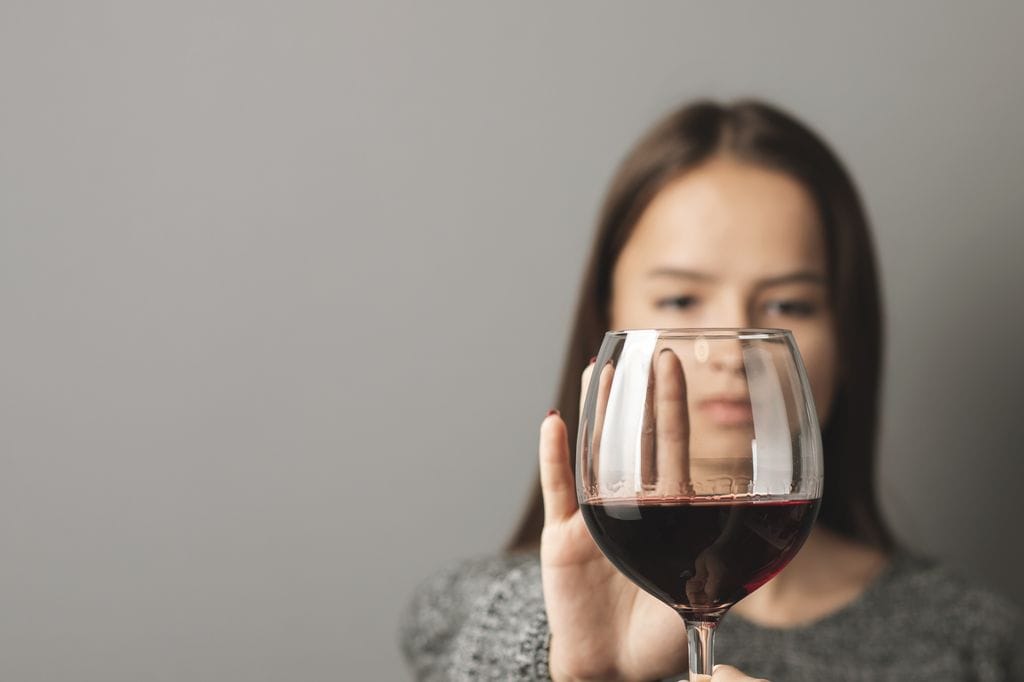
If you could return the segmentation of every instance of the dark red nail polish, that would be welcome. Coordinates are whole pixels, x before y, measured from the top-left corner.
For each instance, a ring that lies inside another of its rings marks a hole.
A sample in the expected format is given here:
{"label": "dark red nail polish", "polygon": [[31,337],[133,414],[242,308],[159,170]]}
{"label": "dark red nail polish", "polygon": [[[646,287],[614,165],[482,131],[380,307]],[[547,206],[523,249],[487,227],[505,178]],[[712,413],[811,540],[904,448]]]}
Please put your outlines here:
{"label": "dark red nail polish", "polygon": [[597,358],[598,357],[594,356],[592,357],[591,357],[588,364],[593,364],[596,362]]}
{"label": "dark red nail polish", "polygon": [[547,416],[560,415],[560,414],[559,410],[555,409],[550,409],[547,414]]}

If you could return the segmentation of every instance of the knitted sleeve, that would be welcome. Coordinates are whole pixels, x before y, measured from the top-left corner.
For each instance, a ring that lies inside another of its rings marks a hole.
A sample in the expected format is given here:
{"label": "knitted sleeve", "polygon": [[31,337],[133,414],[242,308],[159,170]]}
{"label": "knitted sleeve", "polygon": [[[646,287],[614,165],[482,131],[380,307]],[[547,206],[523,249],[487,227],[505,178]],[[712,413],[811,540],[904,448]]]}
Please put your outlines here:
{"label": "knitted sleeve", "polygon": [[406,659],[418,680],[549,680],[548,651],[549,634],[542,592],[539,565],[536,556],[502,557],[466,562],[437,574],[420,586],[410,603],[401,624],[401,645]]}

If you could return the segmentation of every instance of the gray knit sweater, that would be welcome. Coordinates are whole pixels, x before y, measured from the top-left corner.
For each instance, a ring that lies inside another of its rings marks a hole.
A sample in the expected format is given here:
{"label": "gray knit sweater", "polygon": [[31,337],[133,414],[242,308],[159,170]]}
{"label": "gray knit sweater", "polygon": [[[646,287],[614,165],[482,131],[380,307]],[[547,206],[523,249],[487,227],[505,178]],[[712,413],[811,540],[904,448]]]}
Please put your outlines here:
{"label": "gray knit sweater", "polygon": [[[1014,607],[937,566],[898,552],[880,577],[851,605],[809,626],[789,629],[760,628],[736,615],[727,616],[719,627],[715,645],[716,660],[734,665],[748,674],[778,682],[874,682],[957,681],[990,682],[1024,681],[1022,618]],[[413,597],[401,626],[401,646],[418,680],[549,680],[547,650],[549,638],[537,555],[502,556],[468,562],[441,573],[424,583]]]}

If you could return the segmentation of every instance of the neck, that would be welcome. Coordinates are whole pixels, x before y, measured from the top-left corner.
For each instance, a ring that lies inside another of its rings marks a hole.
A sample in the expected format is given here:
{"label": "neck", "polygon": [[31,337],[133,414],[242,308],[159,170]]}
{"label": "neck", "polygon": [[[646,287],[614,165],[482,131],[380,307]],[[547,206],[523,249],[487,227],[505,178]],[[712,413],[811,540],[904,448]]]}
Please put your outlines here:
{"label": "neck", "polygon": [[839,610],[857,598],[879,574],[887,563],[887,556],[880,550],[852,541],[817,524],[802,548],[786,568],[770,581],[733,607],[732,611],[757,624],[774,627],[790,627],[812,622]]}

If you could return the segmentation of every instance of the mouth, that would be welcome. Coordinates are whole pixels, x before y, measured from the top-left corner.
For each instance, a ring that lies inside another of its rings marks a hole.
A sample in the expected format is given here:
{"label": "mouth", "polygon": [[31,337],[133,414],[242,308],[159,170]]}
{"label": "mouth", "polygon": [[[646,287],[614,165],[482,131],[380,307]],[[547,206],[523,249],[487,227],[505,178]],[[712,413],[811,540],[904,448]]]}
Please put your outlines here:
{"label": "mouth", "polygon": [[752,405],[747,397],[738,398],[723,396],[718,396],[703,400],[698,403],[698,410],[714,423],[720,426],[747,426],[753,423]]}

